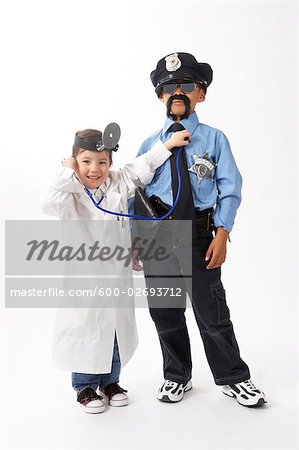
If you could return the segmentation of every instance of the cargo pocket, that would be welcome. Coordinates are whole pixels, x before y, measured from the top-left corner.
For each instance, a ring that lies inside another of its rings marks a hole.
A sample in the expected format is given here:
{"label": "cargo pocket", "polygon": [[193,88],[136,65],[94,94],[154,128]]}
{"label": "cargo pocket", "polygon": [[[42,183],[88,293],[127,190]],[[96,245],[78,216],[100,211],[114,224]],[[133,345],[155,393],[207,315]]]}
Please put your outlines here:
{"label": "cargo pocket", "polygon": [[211,289],[213,298],[215,299],[217,303],[218,319],[218,324],[222,324],[226,322],[230,319],[230,311],[226,303],[226,293],[221,281],[214,285],[211,285]]}

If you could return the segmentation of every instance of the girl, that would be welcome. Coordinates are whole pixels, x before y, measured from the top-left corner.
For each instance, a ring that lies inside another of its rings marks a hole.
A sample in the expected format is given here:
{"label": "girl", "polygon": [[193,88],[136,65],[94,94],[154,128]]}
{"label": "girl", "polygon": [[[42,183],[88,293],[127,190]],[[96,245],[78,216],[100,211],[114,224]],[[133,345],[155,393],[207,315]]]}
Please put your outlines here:
{"label": "girl", "polygon": [[[121,388],[118,383],[121,369],[132,357],[138,343],[133,301],[124,308],[61,308],[57,311],[53,351],[53,363],[56,368],[72,372],[72,385],[77,393],[77,400],[82,410],[88,413],[99,413],[104,411],[106,403],[112,406],[123,406],[128,404],[127,391]],[[186,138],[191,138],[186,130],[174,134],[164,145],[160,140],[146,153],[117,171],[111,170],[112,160],[112,151],[103,149],[102,134],[99,130],[87,129],[76,133],[72,156],[63,160],[63,169],[46,191],[42,205],[43,213],[57,216],[63,220],[117,220],[117,216],[108,215],[97,209],[83,190],[86,186],[93,195],[100,189],[102,193],[106,193],[102,205],[105,209],[117,212],[127,212],[127,199],[134,194],[135,187],[147,185],[153,178],[156,170],[170,157],[172,148],[188,145]],[[130,239],[129,227],[119,227],[122,233],[126,233]],[[122,277],[117,264],[113,273]]]}

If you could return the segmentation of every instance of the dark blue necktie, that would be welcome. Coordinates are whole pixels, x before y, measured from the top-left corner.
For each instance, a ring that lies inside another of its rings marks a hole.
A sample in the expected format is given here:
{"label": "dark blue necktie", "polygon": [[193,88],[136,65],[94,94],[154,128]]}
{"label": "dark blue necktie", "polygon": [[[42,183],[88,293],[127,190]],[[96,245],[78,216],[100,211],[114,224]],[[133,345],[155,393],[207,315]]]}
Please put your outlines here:
{"label": "dark blue necktie", "polygon": [[[186,156],[184,147],[180,156],[179,164],[181,176],[181,191],[178,203],[173,213],[173,218],[177,220],[192,220],[194,225],[195,215],[193,199],[189,175]],[[172,154],[170,157],[171,164],[172,184],[173,201],[175,200],[178,190],[178,178],[176,162],[177,156],[179,150],[178,146],[172,149]],[[175,122],[168,130],[173,132],[180,131],[185,129],[183,125],[179,123]]]}

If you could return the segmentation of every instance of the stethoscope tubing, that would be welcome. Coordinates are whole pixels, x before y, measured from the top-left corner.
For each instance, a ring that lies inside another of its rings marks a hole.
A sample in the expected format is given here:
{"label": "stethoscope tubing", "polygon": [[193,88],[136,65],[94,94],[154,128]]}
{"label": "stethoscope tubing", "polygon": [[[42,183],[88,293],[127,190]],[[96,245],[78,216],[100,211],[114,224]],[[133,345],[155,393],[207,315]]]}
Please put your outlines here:
{"label": "stethoscope tubing", "polygon": [[92,202],[96,208],[106,213],[113,215],[130,218],[135,219],[145,220],[160,221],[170,216],[175,209],[179,199],[181,190],[181,179],[180,166],[179,162],[181,153],[184,147],[181,147],[178,152],[176,159],[176,163],[178,180],[178,189],[176,197],[172,207],[166,214],[158,218],[147,217],[143,216],[123,213],[117,213],[106,209],[100,206],[101,203],[105,197],[104,194],[99,201],[95,201],[91,193],[87,187],[83,187],[85,191],[92,201]]}

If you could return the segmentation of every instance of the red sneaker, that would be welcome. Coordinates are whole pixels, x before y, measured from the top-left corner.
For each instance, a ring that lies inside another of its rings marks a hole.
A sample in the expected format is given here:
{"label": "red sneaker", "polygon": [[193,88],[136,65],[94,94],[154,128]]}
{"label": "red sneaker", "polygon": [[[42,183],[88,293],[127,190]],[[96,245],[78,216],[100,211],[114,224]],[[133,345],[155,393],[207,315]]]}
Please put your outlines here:
{"label": "red sneaker", "polygon": [[90,387],[86,387],[77,394],[77,400],[79,403],[80,407],[84,412],[89,413],[95,414],[103,412],[105,409],[105,403],[103,402],[103,398],[100,394],[99,396],[94,389]]}
{"label": "red sneaker", "polygon": [[120,387],[117,383],[114,383],[109,385],[104,388],[99,389],[99,395],[103,397],[103,402],[112,406],[116,406],[116,407],[128,405],[129,401],[129,399],[127,395],[127,390],[124,389]]}

